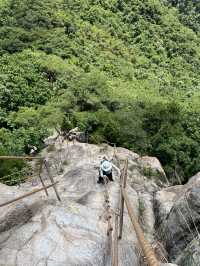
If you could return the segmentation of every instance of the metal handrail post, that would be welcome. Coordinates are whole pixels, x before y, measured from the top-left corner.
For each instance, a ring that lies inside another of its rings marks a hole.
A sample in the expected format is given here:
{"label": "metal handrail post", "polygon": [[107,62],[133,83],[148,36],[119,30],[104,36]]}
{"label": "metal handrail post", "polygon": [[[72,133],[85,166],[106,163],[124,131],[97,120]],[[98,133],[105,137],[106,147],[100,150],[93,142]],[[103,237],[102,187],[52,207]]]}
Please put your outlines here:
{"label": "metal handrail post", "polygon": [[123,227],[123,223],[124,207],[124,199],[122,191],[122,189],[126,187],[127,176],[128,164],[128,160],[126,160],[125,165],[120,178],[120,220],[119,235],[119,239],[123,238],[122,237]]}
{"label": "metal handrail post", "polygon": [[44,163],[43,159],[41,159],[39,167],[39,178],[45,191],[47,197],[48,195],[49,197],[48,191],[45,186],[45,184],[42,178],[42,174],[41,176],[43,164]]}
{"label": "metal handrail post", "polygon": [[55,184],[54,181],[53,177],[50,172],[48,164],[46,160],[44,160],[44,164],[49,178],[52,184],[56,195],[58,200],[61,201],[61,199],[58,192]]}

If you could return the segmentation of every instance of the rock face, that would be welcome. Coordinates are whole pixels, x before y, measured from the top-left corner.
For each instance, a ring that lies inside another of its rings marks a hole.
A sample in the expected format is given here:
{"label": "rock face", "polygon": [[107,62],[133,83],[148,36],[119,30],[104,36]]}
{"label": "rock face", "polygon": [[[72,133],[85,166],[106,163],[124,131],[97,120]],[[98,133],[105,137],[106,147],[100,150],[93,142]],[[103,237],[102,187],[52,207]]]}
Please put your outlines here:
{"label": "rock face", "polygon": [[[82,265],[106,265],[105,261],[106,257],[106,227],[97,220],[94,213],[91,213],[90,209],[74,203],[67,206],[59,204],[59,206],[48,201],[38,203],[36,207],[31,204],[25,207],[24,212],[26,219],[20,220],[18,224],[1,234],[2,239],[1,244],[0,265],[20,265],[24,266],[29,265],[77,265],[78,261]],[[16,206],[9,215],[10,219],[14,218],[16,212],[22,213],[24,206]],[[35,213],[32,212],[34,208]]]}
{"label": "rock face", "polygon": [[165,243],[166,248],[171,259],[177,262],[178,265],[183,266],[189,265],[193,266],[200,265],[199,262],[200,257],[199,254],[199,241],[200,219],[200,184],[199,173],[195,176],[189,181],[187,185],[169,188],[163,191],[158,192],[156,196],[157,203],[159,215],[159,222],[158,234],[162,242]]}
{"label": "rock face", "polygon": [[[156,158],[148,157],[142,157],[128,150],[121,148],[113,148],[105,144],[99,146],[86,144],[64,142],[59,137],[42,152],[42,156],[45,157],[55,181],[59,181],[57,188],[62,201],[58,201],[53,189],[49,189],[49,197],[45,195],[44,191],[0,209],[0,266],[93,266],[111,266],[111,257],[110,238],[107,234],[108,225],[105,211],[106,207],[105,196],[108,191],[112,216],[111,223],[114,224],[114,214],[119,212],[119,177],[114,170],[114,182],[110,182],[108,186],[97,184],[99,163],[104,155],[113,160],[113,163],[122,169],[125,159],[128,158],[128,172],[127,191],[134,211],[144,231],[146,237],[152,245],[162,262],[170,261],[175,263],[179,266],[195,266],[200,265],[199,237],[200,223],[200,173],[190,179],[189,183],[183,186],[166,187],[167,180],[164,171]],[[125,207],[123,236],[119,243],[119,266],[141,266],[146,265],[143,261],[141,250]],[[17,187],[10,187],[0,184],[0,204],[42,186],[38,178],[34,182],[28,181]],[[46,172],[43,168],[42,176],[46,184],[50,183]],[[172,266],[177,265],[161,263],[162,266]]]}
{"label": "rock face", "polygon": [[137,162],[141,167],[143,171],[144,175],[148,176],[152,178],[157,179],[157,181],[161,181],[162,180],[164,182],[168,182],[166,175],[158,159],[154,157],[144,156],[139,158],[138,158]]}
{"label": "rock face", "polygon": [[[14,204],[1,208],[0,217],[0,266],[41,266],[46,265],[51,266],[87,266],[91,265],[102,266],[110,265],[110,239],[107,235],[107,223],[105,215],[105,186],[97,184],[98,172],[97,168],[101,157],[105,154],[111,158],[113,155],[113,149],[108,146],[99,146],[75,143],[77,144],[62,143],[62,149],[59,143],[50,152],[47,148],[43,153],[47,160],[56,181],[59,181],[57,188],[62,199],[61,203],[57,201],[53,188],[49,189],[49,197],[46,197],[44,191],[24,199]],[[119,249],[119,265],[124,266],[135,265],[139,265],[140,260],[138,243],[126,210],[125,209],[123,238],[120,242]],[[4,185],[0,185],[0,193],[1,191],[0,204],[32,190],[32,182],[22,184],[20,187],[8,187]],[[109,183],[107,189],[109,193],[111,209],[113,212],[118,212],[119,200],[119,177],[114,173],[115,182]],[[128,186],[127,188],[133,208],[138,212],[138,196],[135,190]],[[128,154],[129,158],[135,160],[136,155],[124,149],[119,149],[120,156]],[[46,173],[44,170],[43,176],[47,185]],[[37,180],[36,188],[41,186]],[[117,164],[118,163],[114,157],[114,162]]]}
{"label": "rock face", "polygon": [[160,225],[167,217],[176,201],[178,197],[178,195],[182,193],[182,190],[183,186],[179,185],[181,186],[175,186],[167,188],[164,189],[157,192],[156,193],[154,199],[155,214],[157,219],[156,220],[157,225]]}
{"label": "rock face", "polygon": [[190,265],[191,266],[195,266],[200,265],[200,243],[199,239],[193,239],[191,242],[176,261],[177,264],[179,265],[186,266]]}

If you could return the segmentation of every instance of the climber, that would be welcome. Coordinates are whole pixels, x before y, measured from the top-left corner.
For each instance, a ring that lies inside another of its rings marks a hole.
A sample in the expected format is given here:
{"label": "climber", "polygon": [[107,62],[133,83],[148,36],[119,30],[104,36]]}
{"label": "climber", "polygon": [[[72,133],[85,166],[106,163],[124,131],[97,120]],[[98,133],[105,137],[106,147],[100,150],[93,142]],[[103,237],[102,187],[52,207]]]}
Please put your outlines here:
{"label": "climber", "polygon": [[80,133],[81,133],[78,127],[71,129],[66,135],[69,141],[70,140],[71,141],[78,140]]}
{"label": "climber", "polygon": [[32,156],[36,155],[36,154],[38,150],[39,149],[35,146],[33,145],[29,145],[28,143],[29,155]]}
{"label": "climber", "polygon": [[99,178],[97,182],[98,183],[104,183],[104,176],[106,176],[109,180],[110,181],[115,181],[113,180],[113,176],[112,169],[115,168],[120,175],[120,169],[117,167],[112,163],[104,156],[101,162],[100,161],[99,174]]}

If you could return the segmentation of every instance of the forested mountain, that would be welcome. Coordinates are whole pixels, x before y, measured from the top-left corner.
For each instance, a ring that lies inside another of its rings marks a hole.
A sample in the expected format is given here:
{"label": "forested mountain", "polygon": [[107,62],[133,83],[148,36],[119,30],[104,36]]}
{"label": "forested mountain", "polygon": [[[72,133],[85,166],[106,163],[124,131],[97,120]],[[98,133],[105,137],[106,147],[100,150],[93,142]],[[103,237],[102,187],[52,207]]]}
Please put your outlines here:
{"label": "forested mountain", "polygon": [[200,2],[197,0],[167,0],[165,1],[173,6],[177,7],[180,13],[179,16],[179,18],[184,25],[188,26],[194,30],[195,32],[199,32],[200,28]]}
{"label": "forested mountain", "polygon": [[[163,164],[171,180],[175,182],[178,174],[184,182],[190,176],[200,170],[200,58],[199,11],[200,5],[198,1],[130,0],[25,0],[0,0],[0,143],[0,154],[23,154],[28,152],[28,145],[35,145],[41,149],[43,145],[42,140],[55,128],[67,129],[76,126],[90,132],[90,142],[99,143],[106,140],[131,149],[142,154],[147,154],[157,156]],[[0,172],[9,173],[15,167],[22,167],[14,162],[10,165],[4,163],[0,165]]]}

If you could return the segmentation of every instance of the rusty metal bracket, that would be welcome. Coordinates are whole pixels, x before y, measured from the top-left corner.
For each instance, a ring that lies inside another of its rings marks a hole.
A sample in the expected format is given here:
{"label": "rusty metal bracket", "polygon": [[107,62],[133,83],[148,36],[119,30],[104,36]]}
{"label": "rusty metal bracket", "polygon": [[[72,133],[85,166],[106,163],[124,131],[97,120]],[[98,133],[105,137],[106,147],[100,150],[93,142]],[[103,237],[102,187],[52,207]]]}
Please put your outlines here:
{"label": "rusty metal bracket", "polygon": [[124,206],[124,198],[122,192],[122,188],[125,188],[126,187],[127,177],[128,164],[128,160],[126,160],[125,163],[125,165],[121,174],[120,179],[120,222],[119,235],[119,239],[123,238],[122,237],[123,229],[123,222]]}

